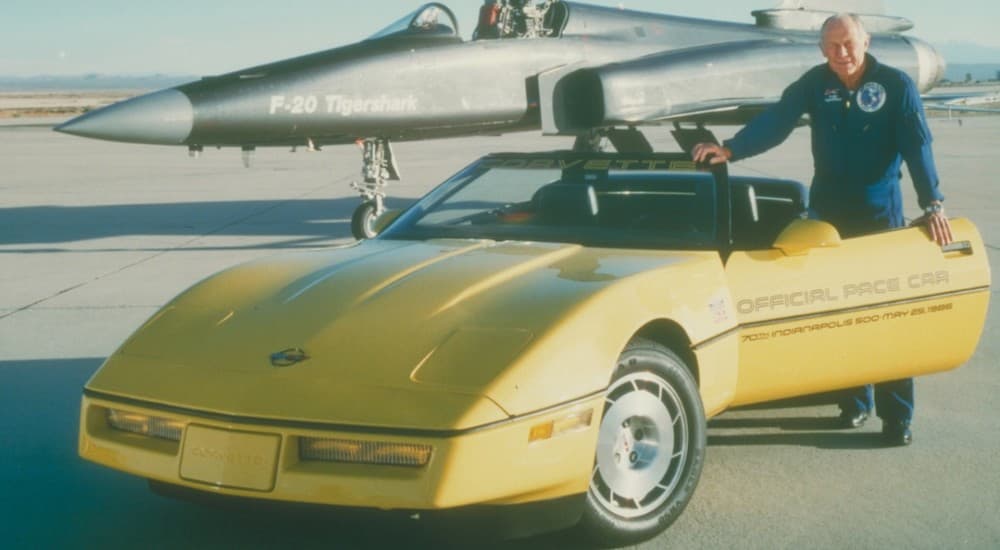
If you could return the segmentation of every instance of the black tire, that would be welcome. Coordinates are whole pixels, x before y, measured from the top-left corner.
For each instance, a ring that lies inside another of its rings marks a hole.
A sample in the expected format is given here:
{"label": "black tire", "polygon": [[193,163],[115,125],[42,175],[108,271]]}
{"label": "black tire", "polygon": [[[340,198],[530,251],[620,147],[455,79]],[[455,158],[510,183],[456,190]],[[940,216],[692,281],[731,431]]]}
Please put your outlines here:
{"label": "black tire", "polygon": [[365,201],[358,206],[353,213],[351,221],[351,230],[354,237],[359,240],[372,238],[376,236],[374,228],[376,218],[375,214],[376,206],[373,201]]}
{"label": "black tire", "polygon": [[579,528],[586,541],[603,545],[618,546],[638,543],[653,537],[667,528],[679,517],[694,493],[703,467],[706,445],[706,420],[698,389],[690,370],[679,356],[664,346],[650,340],[636,338],[622,351],[608,391],[595,454],[595,466],[586,497],[586,504]]}

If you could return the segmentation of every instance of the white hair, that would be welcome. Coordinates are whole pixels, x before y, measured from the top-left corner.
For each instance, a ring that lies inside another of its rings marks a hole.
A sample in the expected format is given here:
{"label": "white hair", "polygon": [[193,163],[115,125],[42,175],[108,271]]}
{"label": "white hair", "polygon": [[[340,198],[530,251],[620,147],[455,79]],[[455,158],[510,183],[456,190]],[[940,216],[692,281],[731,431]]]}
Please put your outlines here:
{"label": "white hair", "polygon": [[852,26],[866,39],[870,37],[861,19],[857,14],[844,12],[836,14],[826,19],[821,27],[821,43],[830,27],[837,23],[843,23]]}

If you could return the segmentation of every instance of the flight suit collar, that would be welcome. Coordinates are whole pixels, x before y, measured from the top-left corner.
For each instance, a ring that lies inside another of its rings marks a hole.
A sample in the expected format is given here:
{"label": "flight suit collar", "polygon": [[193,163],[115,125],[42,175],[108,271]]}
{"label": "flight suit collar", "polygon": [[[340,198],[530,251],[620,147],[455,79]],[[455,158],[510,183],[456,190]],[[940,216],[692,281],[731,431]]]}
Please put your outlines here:
{"label": "flight suit collar", "polygon": [[[873,55],[865,53],[865,68],[859,83],[859,87],[872,78],[879,72],[881,65]],[[841,88],[847,91],[847,88],[828,64],[824,64],[828,82],[831,81]]]}

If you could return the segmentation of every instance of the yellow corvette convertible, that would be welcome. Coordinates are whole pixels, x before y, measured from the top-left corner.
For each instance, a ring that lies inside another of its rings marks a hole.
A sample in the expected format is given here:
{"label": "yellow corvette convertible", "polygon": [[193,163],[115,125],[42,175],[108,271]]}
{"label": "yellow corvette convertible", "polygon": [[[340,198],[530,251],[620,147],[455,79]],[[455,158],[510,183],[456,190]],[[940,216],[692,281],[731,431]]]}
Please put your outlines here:
{"label": "yellow corvette convertible", "polygon": [[495,154],[479,159],[390,221],[378,238],[336,248],[284,254],[231,268],[200,282],[166,305],[134,333],[85,385],[78,450],[85,459],[149,479],[154,488],[240,497],[424,513],[482,507],[497,511],[527,509],[553,529],[570,524],[606,543],[631,543],[657,534],[678,518],[696,488],[706,451],[706,419],[731,407],[953,369],[970,358],[980,336],[988,305],[990,278],[984,245],[972,222],[952,219],[955,243],[940,248],[918,227],[843,240],[829,224],[804,218],[806,190],[799,182],[759,178],[728,178],[724,168],[702,169],[680,155],[571,153]]}

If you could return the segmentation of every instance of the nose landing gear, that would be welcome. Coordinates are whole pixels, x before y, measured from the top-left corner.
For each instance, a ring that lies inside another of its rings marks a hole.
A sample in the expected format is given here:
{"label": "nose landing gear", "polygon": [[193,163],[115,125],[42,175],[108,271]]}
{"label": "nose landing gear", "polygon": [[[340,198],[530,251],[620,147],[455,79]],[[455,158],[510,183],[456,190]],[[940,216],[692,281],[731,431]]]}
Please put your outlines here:
{"label": "nose landing gear", "polygon": [[375,236],[375,220],[385,211],[384,202],[386,195],[385,188],[388,180],[398,181],[400,177],[398,168],[395,162],[388,138],[366,138],[358,142],[363,152],[363,165],[362,170],[363,182],[352,182],[351,186],[361,194],[362,202],[354,211],[351,222],[351,229],[353,236],[357,239],[367,239]]}

